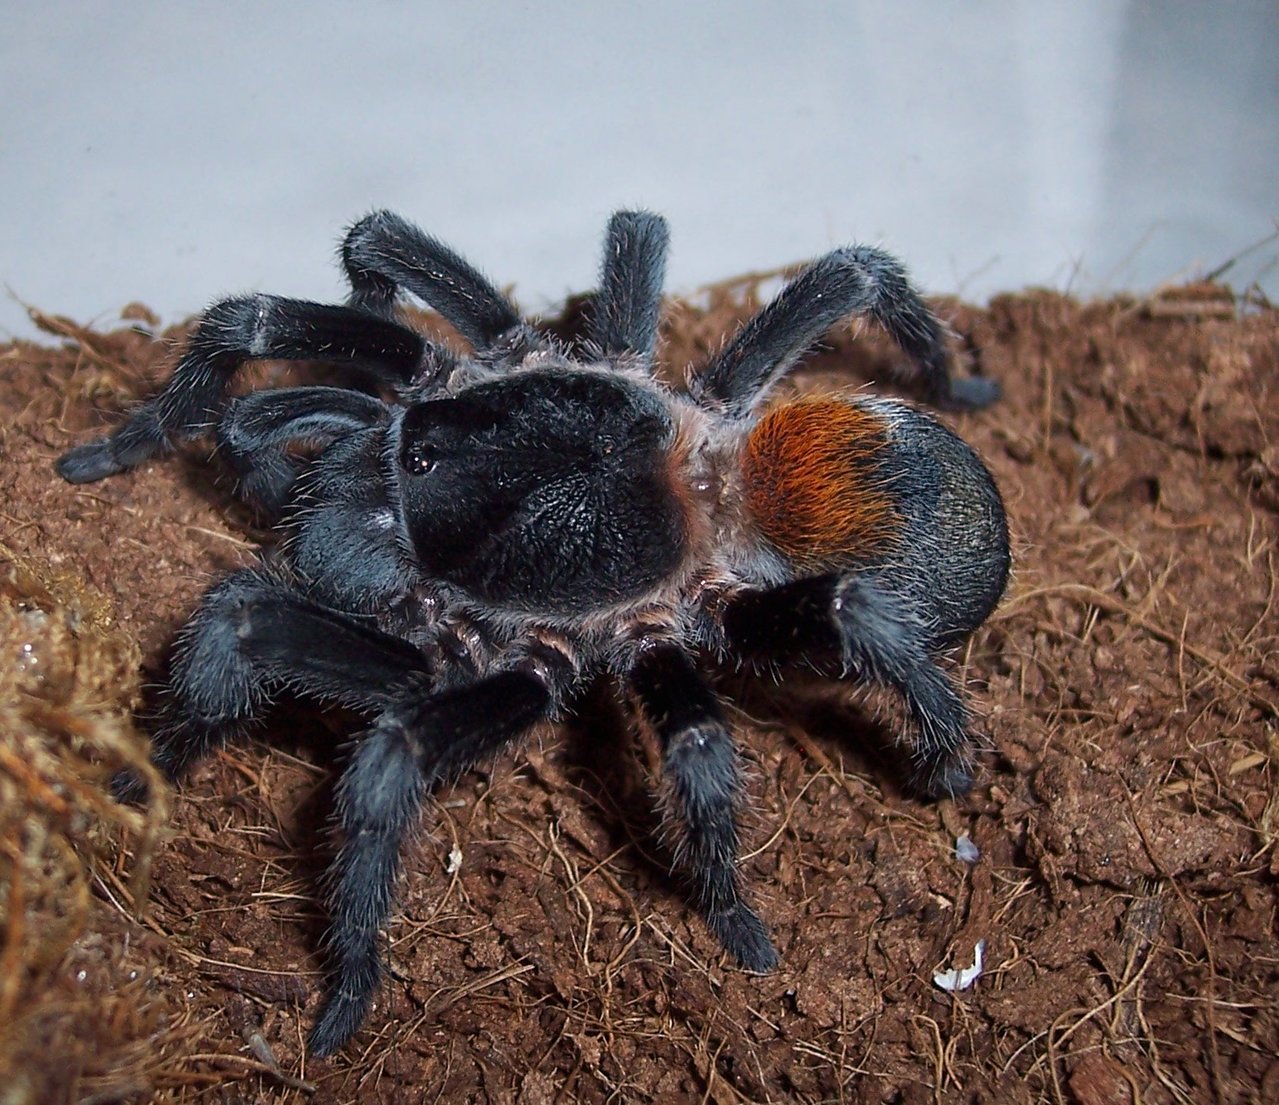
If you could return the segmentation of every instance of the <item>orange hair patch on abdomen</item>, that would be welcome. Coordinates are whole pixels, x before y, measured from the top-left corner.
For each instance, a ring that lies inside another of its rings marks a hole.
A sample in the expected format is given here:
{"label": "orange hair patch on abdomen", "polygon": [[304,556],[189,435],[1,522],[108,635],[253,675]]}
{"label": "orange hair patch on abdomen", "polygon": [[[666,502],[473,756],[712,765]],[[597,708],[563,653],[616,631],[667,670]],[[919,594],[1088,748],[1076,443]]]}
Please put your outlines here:
{"label": "orange hair patch on abdomen", "polygon": [[743,460],[746,505],[764,536],[787,557],[800,566],[814,568],[878,556],[894,537],[900,522],[881,468],[880,455],[888,443],[885,424],[869,411],[838,399],[813,399],[783,405],[768,412],[749,435]]}

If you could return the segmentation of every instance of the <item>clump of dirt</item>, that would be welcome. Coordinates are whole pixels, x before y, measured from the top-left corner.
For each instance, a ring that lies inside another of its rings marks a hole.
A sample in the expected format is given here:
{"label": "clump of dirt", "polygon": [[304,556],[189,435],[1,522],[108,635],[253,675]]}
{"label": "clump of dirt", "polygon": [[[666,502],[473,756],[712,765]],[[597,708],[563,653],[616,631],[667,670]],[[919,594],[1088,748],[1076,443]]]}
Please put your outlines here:
{"label": "clump of dirt", "polygon": [[[326,861],[335,723],[281,717],[268,739],[229,749],[198,770],[174,799],[163,841],[150,843],[159,811],[130,811],[106,797],[110,772],[141,755],[127,720],[142,672],[157,679],[167,642],[206,586],[265,540],[193,454],[83,488],[58,481],[52,461],[164,378],[178,333],[154,340],[139,310],[131,328],[99,334],[46,318],[61,344],[0,347],[0,475],[9,581],[0,592],[1,701],[0,836],[0,1056],[9,1100],[518,1101],[1040,1101],[1164,1103],[1279,1099],[1279,941],[1276,936],[1279,812],[1279,671],[1275,612],[1279,465],[1279,312],[1235,303],[1223,287],[1199,286],[1149,299],[1081,303],[1049,292],[1003,297],[982,308],[944,302],[962,361],[1004,385],[999,405],[951,422],[987,459],[1007,500],[1016,536],[1015,577],[1002,607],[956,660],[988,738],[976,787],[964,800],[927,804],[904,795],[891,715],[853,689],[796,681],[778,688],[725,676],[749,769],[746,875],[784,959],[776,974],[757,978],[732,969],[667,877],[645,791],[648,781],[624,724],[603,704],[557,735],[443,790],[427,816],[389,941],[393,974],[366,1028],[340,1057],[313,1063],[302,1048],[322,980],[317,876]],[[759,299],[753,278],[668,306],[662,348],[673,373],[712,350]],[[874,334],[838,333],[791,385],[800,391],[855,386],[892,368],[892,350]],[[980,945],[984,971],[967,990],[943,990],[934,974],[972,966]],[[48,659],[51,674],[33,684],[24,641]],[[130,896],[152,856],[147,901]]]}
{"label": "clump of dirt", "polygon": [[[94,1092],[114,1095],[141,1088],[132,1068],[154,1069],[144,1054],[162,1016],[143,979],[128,961],[128,928],[111,919],[108,904],[144,900],[157,834],[169,811],[166,790],[157,790],[146,809],[120,806],[107,793],[112,773],[131,768],[159,781],[148,761],[146,740],[129,717],[141,673],[137,642],[115,628],[110,600],[70,571],[0,546],[0,1075],[6,1103],[38,1102]],[[113,862],[125,838],[136,843],[127,885]],[[122,976],[114,993],[96,992],[110,975]],[[57,1062],[49,1063],[51,1045],[56,1045]]]}

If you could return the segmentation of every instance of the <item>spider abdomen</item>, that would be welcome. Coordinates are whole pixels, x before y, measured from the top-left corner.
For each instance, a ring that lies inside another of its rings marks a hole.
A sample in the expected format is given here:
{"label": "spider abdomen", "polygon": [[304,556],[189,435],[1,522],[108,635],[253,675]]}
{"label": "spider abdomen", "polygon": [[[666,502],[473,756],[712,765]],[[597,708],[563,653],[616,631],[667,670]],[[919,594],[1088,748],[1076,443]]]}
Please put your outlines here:
{"label": "spider abdomen", "polygon": [[747,437],[743,460],[746,506],[759,530],[765,538],[799,569],[811,570],[880,558],[896,541],[903,527],[886,466],[889,427],[881,417],[864,407],[839,398],[803,399],[771,409]]}
{"label": "spider abdomen", "polygon": [[875,570],[883,586],[911,599],[927,626],[928,645],[935,650],[959,642],[987,619],[1004,593],[1011,566],[1009,534],[1004,505],[990,473],[973,448],[932,416],[904,403],[879,397],[864,400],[889,426],[889,444],[884,461],[903,522],[899,547],[887,551]]}
{"label": "spider abdomen", "polygon": [[984,621],[1003,594],[1010,566],[1008,534],[1003,505],[989,473],[972,449],[937,420],[905,403],[876,397],[798,399],[769,411],[748,435],[742,462],[746,505],[760,534],[802,575],[852,569],[867,574],[909,606],[925,630],[929,646],[938,649],[961,639]]}

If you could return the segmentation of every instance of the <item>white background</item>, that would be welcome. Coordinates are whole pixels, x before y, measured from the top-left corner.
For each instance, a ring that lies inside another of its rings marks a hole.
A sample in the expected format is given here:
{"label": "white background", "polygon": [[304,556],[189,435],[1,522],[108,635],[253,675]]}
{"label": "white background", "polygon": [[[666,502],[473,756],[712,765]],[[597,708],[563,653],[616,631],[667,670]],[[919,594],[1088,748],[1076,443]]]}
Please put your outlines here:
{"label": "white background", "polygon": [[[1279,3],[1269,0],[1006,2],[974,0],[586,3],[219,2],[54,0],[42,5],[0,0],[0,284],[0,335],[33,333],[15,296],[45,309],[108,323],[127,301],[140,298],[171,320],[250,287],[331,301],[342,295],[332,252],[344,226],[374,207],[393,207],[448,241],[536,310],[592,283],[603,221],[616,206],[648,206],[672,220],[674,289],[797,260],[856,239],[899,253],[925,288],[978,298],[1035,283],[1090,294],[1148,287],[1208,270],[1275,231],[1279,205]],[[1279,294],[1279,246],[1272,240],[1239,261],[1227,279]]]}

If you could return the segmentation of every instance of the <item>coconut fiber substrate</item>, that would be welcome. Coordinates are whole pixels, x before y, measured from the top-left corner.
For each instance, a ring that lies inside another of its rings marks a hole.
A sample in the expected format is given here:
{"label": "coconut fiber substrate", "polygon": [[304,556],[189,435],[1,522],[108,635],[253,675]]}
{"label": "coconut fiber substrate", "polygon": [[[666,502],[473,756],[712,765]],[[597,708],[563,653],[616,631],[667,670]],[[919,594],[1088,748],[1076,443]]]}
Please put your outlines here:
{"label": "coconut fiber substrate", "polygon": [[[324,984],[322,872],[331,854],[334,765],[355,722],[282,702],[262,738],[228,748],[143,808],[115,804],[106,784],[116,770],[148,763],[143,711],[173,635],[208,586],[272,539],[231,496],[204,446],[99,483],[71,487],[52,471],[61,451],[106,429],[169,373],[182,332],[159,334],[141,307],[108,333],[41,315],[48,342],[0,346],[0,1102],[315,1102],[1061,1102],[1118,1105],[1279,1101],[1279,941],[1276,936],[1279,812],[1279,528],[1279,312],[1212,285],[1086,304],[1048,292],[1002,297],[983,309],[941,301],[960,363],[999,380],[1005,397],[986,411],[945,419],[982,454],[1003,491],[1014,531],[1015,574],[999,611],[954,660],[984,737],[974,790],[964,799],[925,803],[907,793],[892,702],[807,677],[776,684],[726,672],[720,681],[748,766],[743,871],[783,958],[775,974],[753,977],[730,965],[673,880],[647,795],[652,763],[605,695],[570,724],[440,790],[425,814],[388,935],[389,978],[365,1027],[337,1057],[317,1062],[303,1048]],[[672,373],[714,349],[762,296],[748,279],[667,307],[661,356]],[[788,388],[879,387],[894,351],[872,329],[836,332]],[[980,943],[983,971],[966,989],[943,989],[934,974],[973,966]]]}

